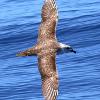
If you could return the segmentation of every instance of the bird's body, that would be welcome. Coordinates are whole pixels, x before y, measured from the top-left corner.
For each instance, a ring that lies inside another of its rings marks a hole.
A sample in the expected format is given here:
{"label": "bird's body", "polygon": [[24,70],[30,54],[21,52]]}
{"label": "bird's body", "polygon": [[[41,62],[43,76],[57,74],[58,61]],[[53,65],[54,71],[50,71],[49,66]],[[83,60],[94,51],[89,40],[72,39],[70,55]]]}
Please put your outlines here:
{"label": "bird's body", "polygon": [[37,55],[38,57],[38,65],[39,71],[41,75],[42,83],[42,89],[43,95],[45,99],[46,100],[56,100],[58,93],[59,84],[58,79],[58,74],[56,64],[56,53],[63,48],[64,48],[68,51],[75,52],[70,46],[66,45],[63,44],[58,42],[56,38],[56,27],[58,19],[58,14],[56,6],[55,0],[45,0],[44,3],[44,4],[42,8],[42,19],[39,30],[38,38],[36,46],[33,47],[29,49],[18,54],[20,56],[26,56]]}

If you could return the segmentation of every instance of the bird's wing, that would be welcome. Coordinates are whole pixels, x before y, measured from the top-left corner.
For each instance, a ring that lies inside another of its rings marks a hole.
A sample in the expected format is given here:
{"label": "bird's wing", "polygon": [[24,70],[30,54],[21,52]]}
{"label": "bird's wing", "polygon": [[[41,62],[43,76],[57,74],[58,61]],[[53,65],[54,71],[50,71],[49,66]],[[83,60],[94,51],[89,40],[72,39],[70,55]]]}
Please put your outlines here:
{"label": "bird's wing", "polygon": [[42,8],[42,15],[41,13],[42,19],[41,24],[39,30],[38,42],[40,39],[40,41],[45,39],[46,38],[50,39],[51,38],[55,38],[55,34],[56,26],[58,19],[58,14],[56,5],[55,0],[45,0],[44,4]]}
{"label": "bird's wing", "polygon": [[42,15],[42,21],[44,22],[49,19],[52,18],[54,19],[54,17],[56,21],[57,19],[58,14],[56,5],[55,0],[45,0],[44,4],[42,8],[42,12],[41,17]]}
{"label": "bird's wing", "polygon": [[45,98],[45,100],[56,100],[58,93],[58,74],[56,69],[55,58],[55,54],[53,53],[48,53],[50,54],[45,54],[41,56],[38,57],[39,69],[41,75],[42,81],[42,91]]}

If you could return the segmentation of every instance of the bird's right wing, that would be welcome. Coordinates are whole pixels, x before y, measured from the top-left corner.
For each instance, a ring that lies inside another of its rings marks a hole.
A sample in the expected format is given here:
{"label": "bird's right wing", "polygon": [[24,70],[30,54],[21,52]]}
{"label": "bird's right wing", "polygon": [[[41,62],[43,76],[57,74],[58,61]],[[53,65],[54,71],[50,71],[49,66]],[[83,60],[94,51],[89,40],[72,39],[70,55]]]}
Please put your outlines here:
{"label": "bird's right wing", "polygon": [[39,69],[41,75],[42,81],[42,91],[45,98],[45,100],[56,100],[58,93],[58,74],[56,69],[55,58],[55,53],[50,53],[46,54],[41,54],[43,55],[38,57]]}

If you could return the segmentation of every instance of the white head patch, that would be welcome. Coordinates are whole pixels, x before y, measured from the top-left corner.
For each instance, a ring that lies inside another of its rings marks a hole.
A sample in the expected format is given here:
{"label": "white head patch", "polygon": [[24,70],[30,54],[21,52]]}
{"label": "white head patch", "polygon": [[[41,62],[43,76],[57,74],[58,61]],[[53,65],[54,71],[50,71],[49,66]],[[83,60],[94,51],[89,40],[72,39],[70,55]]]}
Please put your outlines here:
{"label": "white head patch", "polygon": [[66,48],[71,46],[61,43],[60,42],[60,47],[63,48],[65,48],[66,46]]}

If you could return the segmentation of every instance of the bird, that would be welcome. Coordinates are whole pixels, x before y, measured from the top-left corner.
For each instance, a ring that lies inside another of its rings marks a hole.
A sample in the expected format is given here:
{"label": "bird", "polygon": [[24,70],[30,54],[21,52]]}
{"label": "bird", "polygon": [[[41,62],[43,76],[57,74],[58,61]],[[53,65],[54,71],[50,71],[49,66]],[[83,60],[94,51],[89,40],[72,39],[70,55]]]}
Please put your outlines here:
{"label": "bird", "polygon": [[58,96],[59,86],[59,80],[58,73],[56,65],[56,55],[62,51],[65,53],[69,52],[73,52],[76,53],[76,51],[69,45],[58,42],[57,38],[56,37],[56,28],[58,21],[58,12],[56,4],[56,0],[44,0],[44,3],[42,7],[42,11],[41,15],[42,19],[39,27],[38,36],[36,45],[24,51],[18,52],[17,56],[37,56],[38,60],[38,68],[41,76],[42,84],[42,93],[45,100],[56,100]]}

